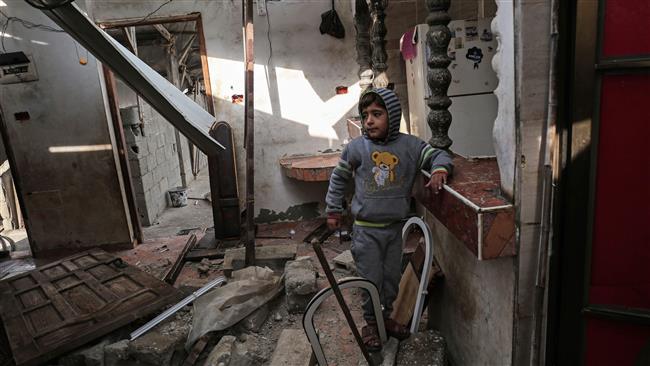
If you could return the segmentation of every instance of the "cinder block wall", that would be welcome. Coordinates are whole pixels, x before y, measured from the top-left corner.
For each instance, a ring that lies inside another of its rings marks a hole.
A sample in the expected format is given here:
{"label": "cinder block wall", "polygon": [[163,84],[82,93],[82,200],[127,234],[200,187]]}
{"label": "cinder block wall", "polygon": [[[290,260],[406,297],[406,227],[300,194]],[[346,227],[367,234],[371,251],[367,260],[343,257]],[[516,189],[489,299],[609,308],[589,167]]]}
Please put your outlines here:
{"label": "cinder block wall", "polygon": [[[139,212],[143,225],[148,226],[152,225],[157,217],[167,206],[166,192],[171,188],[181,186],[181,179],[174,131],[174,127],[145,102],[141,102],[141,108],[144,119],[144,136],[134,134],[130,128],[125,129],[125,135],[129,149],[129,160],[131,171],[131,176],[134,187]],[[190,165],[188,160],[185,165]]]}

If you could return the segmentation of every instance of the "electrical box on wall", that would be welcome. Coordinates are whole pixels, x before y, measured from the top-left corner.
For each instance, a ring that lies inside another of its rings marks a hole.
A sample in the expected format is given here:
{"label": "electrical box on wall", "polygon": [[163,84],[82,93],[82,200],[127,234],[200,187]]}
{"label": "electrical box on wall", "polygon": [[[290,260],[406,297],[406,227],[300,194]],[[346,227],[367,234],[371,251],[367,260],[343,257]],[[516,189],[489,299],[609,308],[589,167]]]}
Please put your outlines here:
{"label": "electrical box on wall", "polygon": [[10,84],[19,83],[38,80],[38,77],[35,64],[31,55],[27,55],[22,52],[12,52],[8,53],[0,54],[0,84]]}

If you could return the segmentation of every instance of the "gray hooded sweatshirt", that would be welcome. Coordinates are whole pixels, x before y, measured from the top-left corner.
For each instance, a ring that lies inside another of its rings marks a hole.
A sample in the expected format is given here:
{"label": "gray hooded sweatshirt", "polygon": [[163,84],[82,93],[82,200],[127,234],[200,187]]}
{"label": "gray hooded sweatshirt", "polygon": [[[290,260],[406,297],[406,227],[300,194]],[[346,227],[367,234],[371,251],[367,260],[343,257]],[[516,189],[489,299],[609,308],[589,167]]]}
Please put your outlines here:
{"label": "gray hooded sweatshirt", "polygon": [[354,178],[355,192],[352,202],[351,210],[357,224],[371,226],[384,226],[405,218],[409,212],[412,187],[421,169],[431,172],[443,170],[450,174],[452,170],[452,158],[446,151],[433,148],[429,144],[414,136],[400,133],[401,107],[397,96],[389,89],[380,88],[368,91],[368,93],[375,93],[382,98],[388,112],[388,132],[385,140],[371,140],[364,131],[363,136],[351,141],[343,150],[340,161],[332,173],[326,198],[327,213],[339,213],[343,211],[344,194],[347,183]]}

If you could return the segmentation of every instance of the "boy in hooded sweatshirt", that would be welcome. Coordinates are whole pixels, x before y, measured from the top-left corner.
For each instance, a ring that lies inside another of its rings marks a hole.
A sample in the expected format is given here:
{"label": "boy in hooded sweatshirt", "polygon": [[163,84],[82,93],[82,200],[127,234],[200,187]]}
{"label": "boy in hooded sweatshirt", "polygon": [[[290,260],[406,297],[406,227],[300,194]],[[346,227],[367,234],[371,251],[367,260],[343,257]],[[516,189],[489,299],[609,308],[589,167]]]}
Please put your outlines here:
{"label": "boy in hooded sweatshirt", "polygon": [[[452,158],[446,151],[433,148],[429,144],[414,136],[400,133],[401,106],[397,97],[391,90],[380,88],[364,92],[359,103],[359,110],[362,120],[363,136],[352,140],[343,150],[340,161],[331,176],[326,199],[329,229],[339,229],[346,185],[349,181],[354,180],[355,190],[351,208],[354,221],[351,251],[359,274],[374,283],[379,291],[387,333],[399,339],[404,339],[410,335],[407,329],[389,318],[392,311],[392,304],[397,296],[401,274],[402,239],[401,234],[403,223],[409,212],[412,187],[421,169],[431,172],[431,178],[426,186],[437,192],[441,189],[452,169]],[[377,326],[369,296],[363,291],[363,304],[364,318],[367,324],[362,330],[363,340],[369,351],[379,351],[381,347]]]}

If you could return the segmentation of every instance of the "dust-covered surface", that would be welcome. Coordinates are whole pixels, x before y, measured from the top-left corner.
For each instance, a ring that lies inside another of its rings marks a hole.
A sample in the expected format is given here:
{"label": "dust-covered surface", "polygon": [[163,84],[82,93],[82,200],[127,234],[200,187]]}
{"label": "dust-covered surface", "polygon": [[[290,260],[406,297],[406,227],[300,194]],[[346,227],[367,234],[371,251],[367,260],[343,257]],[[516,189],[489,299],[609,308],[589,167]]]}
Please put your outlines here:
{"label": "dust-covered surface", "polygon": [[397,356],[396,365],[401,366],[410,366],[414,365],[427,366],[446,366],[447,362],[445,349],[446,349],[445,341],[441,334],[434,330],[425,330],[411,336],[409,339],[401,342]]}

